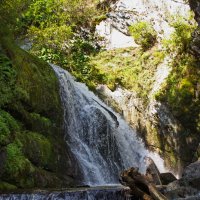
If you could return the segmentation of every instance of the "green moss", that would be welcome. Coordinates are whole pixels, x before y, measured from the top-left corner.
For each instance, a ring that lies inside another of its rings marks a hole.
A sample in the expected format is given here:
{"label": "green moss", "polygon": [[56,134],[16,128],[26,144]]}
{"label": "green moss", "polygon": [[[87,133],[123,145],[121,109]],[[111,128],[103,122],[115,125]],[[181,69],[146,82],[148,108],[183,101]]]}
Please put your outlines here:
{"label": "green moss", "polygon": [[17,189],[18,188],[14,185],[10,184],[6,182],[1,182],[0,180],[0,191],[7,191],[8,189],[8,191]]}
{"label": "green moss", "polygon": [[9,181],[7,182],[12,182],[21,187],[33,187],[34,183],[32,177],[31,179],[31,174],[33,173],[35,169],[34,168],[28,159],[23,155],[22,150],[22,145],[20,141],[16,140],[15,139],[14,143],[9,144],[6,148],[6,153],[7,157],[5,165],[5,172],[3,176],[5,180]]}
{"label": "green moss", "polygon": [[30,113],[30,115],[28,117],[30,121],[31,126],[33,130],[41,133],[45,135],[51,134],[52,131],[53,133],[53,125],[50,119],[46,117],[39,115],[41,114],[35,113]]}
{"label": "green moss", "polygon": [[196,60],[190,55],[186,53],[180,56],[181,57],[176,57],[172,65],[173,69],[167,81],[167,84],[163,87],[162,91],[157,94],[156,97],[158,100],[167,102],[172,112],[177,119],[182,123],[186,130],[193,134],[198,133],[198,118],[200,111],[200,101],[198,95],[198,89],[197,87],[200,83],[199,79],[200,73],[198,61]]}
{"label": "green moss", "polygon": [[55,162],[54,161],[55,156],[53,151],[53,147],[50,141],[44,136],[40,134],[32,132],[26,132],[22,134],[24,135],[18,136],[22,138],[21,139],[23,145],[23,149],[22,147],[24,153],[27,157],[34,165],[47,169],[51,168],[51,163]]}
{"label": "green moss", "polygon": [[103,80],[98,82],[95,78],[91,81],[94,81],[96,85],[99,84],[106,84],[113,91],[116,87],[116,86],[120,85],[127,89],[137,92],[138,96],[142,98],[143,101],[147,103],[148,99],[148,94],[151,89],[154,82],[154,74],[156,70],[158,65],[163,61],[165,54],[161,51],[157,50],[157,47],[145,52],[141,52],[139,49],[131,48],[127,48],[125,49],[119,49],[107,51],[103,51],[98,54],[92,58],[90,64],[96,68],[97,68],[100,73],[103,74]]}
{"label": "green moss", "polygon": [[157,38],[156,32],[153,27],[149,22],[142,21],[131,25],[129,28],[129,30],[134,39],[137,44],[141,45],[142,49],[145,50],[149,49],[150,47],[154,46],[154,45],[156,41],[156,36]]}
{"label": "green moss", "polygon": [[0,91],[0,106],[2,106],[7,103],[11,103],[10,102],[14,95],[13,90],[15,90],[15,83],[16,73],[14,69],[13,69],[10,61],[5,55],[0,52],[0,75],[1,73],[0,80],[0,86],[1,84]]}
{"label": "green moss", "polygon": [[[0,181],[9,183],[19,188],[48,187],[60,187],[62,183],[68,184],[67,176],[69,163],[66,159],[68,155],[63,137],[62,124],[63,116],[61,103],[59,93],[59,84],[54,72],[48,64],[29,54],[15,45],[10,35],[5,32],[0,30],[0,43],[3,57],[7,57],[2,62],[4,74],[9,73],[11,69],[15,72],[13,76],[8,75],[14,84],[4,84],[6,88],[7,93],[0,93],[0,144],[1,150]],[[9,99],[9,101],[4,101],[4,99]],[[2,78],[3,81],[8,79]],[[2,75],[0,81],[1,82]]]}
{"label": "green moss", "polygon": [[14,138],[14,133],[18,131],[19,131],[19,127],[15,119],[8,113],[2,110],[0,110],[0,145],[3,145],[1,146],[8,144],[11,140],[13,136]]}

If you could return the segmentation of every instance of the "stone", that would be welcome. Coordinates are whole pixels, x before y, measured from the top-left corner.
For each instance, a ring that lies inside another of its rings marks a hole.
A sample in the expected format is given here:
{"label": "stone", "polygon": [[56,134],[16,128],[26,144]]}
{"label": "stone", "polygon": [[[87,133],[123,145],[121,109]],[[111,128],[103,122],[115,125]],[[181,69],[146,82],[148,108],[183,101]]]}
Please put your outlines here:
{"label": "stone", "polygon": [[199,28],[200,24],[200,0],[189,0],[189,3],[192,10],[194,11],[195,15],[195,20],[197,21],[198,25],[198,27],[194,32],[192,36],[193,39],[192,40],[190,47],[191,53],[195,55],[195,56],[199,58],[200,56],[200,32]]}
{"label": "stone", "polygon": [[199,26],[194,32],[192,35],[192,40],[190,46],[190,51],[194,56],[199,57],[200,57],[200,31]]}
{"label": "stone", "polygon": [[176,178],[172,173],[168,172],[166,173],[161,173],[160,176],[161,181],[163,185],[167,185],[172,182],[178,179],[176,179]]}
{"label": "stone", "polygon": [[195,162],[186,167],[184,171],[183,172],[182,180],[184,181],[186,185],[189,185],[200,190],[200,161],[196,161],[198,162]]}

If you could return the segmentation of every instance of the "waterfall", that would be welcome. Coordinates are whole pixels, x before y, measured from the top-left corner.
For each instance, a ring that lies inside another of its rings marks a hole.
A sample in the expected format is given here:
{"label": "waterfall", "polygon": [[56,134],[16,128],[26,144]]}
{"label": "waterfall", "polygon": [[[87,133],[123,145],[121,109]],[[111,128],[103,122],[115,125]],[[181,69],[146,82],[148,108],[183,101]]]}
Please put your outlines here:
{"label": "waterfall", "polygon": [[138,167],[142,173],[145,171],[145,164],[144,160],[145,156],[150,156],[150,157],[163,165],[163,161],[159,157],[154,155],[146,150],[142,141],[138,138],[136,134],[121,117],[106,105],[83,84],[75,81],[73,77],[68,72],[57,66],[51,65],[56,73],[59,80],[61,98],[64,110],[65,140],[76,160],[77,160],[82,171],[83,179],[83,184],[90,185],[99,185],[114,184],[118,183],[119,172],[130,167]]}

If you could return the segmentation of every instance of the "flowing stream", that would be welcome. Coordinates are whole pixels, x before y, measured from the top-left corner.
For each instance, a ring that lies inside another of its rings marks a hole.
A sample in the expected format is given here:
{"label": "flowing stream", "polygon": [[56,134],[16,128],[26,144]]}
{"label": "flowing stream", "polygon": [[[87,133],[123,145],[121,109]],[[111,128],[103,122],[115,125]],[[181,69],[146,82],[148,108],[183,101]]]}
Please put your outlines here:
{"label": "flowing stream", "polygon": [[83,175],[83,184],[95,186],[100,185],[116,184],[118,181],[119,173],[123,170],[133,166],[139,168],[141,172],[145,172],[145,164],[144,159],[147,155],[162,166],[158,167],[162,170],[163,161],[159,157],[145,149],[142,141],[136,136],[136,132],[132,130],[124,120],[116,113],[106,105],[83,84],[75,81],[73,77],[68,72],[57,66],[51,65],[56,73],[60,83],[60,93],[64,111],[65,139],[73,155],[78,162]]}

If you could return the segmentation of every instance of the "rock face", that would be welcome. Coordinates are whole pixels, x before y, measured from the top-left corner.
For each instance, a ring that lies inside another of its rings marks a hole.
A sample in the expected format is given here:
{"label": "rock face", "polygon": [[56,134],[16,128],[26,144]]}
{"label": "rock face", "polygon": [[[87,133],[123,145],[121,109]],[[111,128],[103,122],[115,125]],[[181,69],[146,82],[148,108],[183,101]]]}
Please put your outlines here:
{"label": "rock face", "polygon": [[125,89],[118,87],[113,93],[106,85],[100,85],[97,90],[102,98],[109,104],[118,110],[123,116],[138,133],[143,139],[148,148],[162,154],[165,159],[165,162],[168,167],[172,167],[177,174],[181,173],[183,161],[181,157],[186,154],[187,149],[184,149],[184,145],[180,146],[181,144],[180,139],[181,139],[179,134],[182,129],[181,124],[177,121],[173,115],[169,110],[167,106],[160,102],[156,101],[154,96],[159,90],[171,71],[170,65],[171,59],[166,57],[162,63],[158,66],[156,71],[154,75],[155,77],[154,79],[155,81],[149,94],[149,100],[147,106],[144,102],[143,99],[139,98],[136,92],[129,91]]}
{"label": "rock face", "polygon": [[182,180],[184,180],[184,182],[193,187],[199,190],[200,190],[200,161],[196,161],[198,162],[195,162],[186,167],[183,172]]}
{"label": "rock face", "polygon": [[189,0],[190,6],[193,11],[194,11],[195,15],[195,20],[197,21],[198,25],[198,27],[193,34],[193,39],[191,45],[191,51],[196,57],[200,57],[200,32],[199,28],[200,24],[200,1],[198,0]]}
{"label": "rock face", "polygon": [[173,159],[180,159],[180,166],[176,166],[177,168],[175,169],[176,173],[180,172],[182,171],[181,162],[181,156],[186,152],[182,151],[178,151],[180,147],[177,142],[179,137],[178,134],[181,129],[181,125],[177,121],[170,112],[166,105],[164,105],[154,99],[150,101],[147,107],[144,106],[142,99],[138,98],[137,94],[121,88],[117,88],[114,92],[110,91],[107,87],[102,85],[103,86],[99,86],[98,91],[102,97],[108,104],[113,105],[119,110],[125,119],[125,120],[129,122],[132,127],[137,130],[140,135],[144,140],[149,149],[155,150],[163,155],[165,159],[166,165],[169,167],[175,164],[171,162],[177,162]]}
{"label": "rock face", "polygon": [[[169,101],[164,99],[161,103],[156,97],[163,86],[169,84],[165,81],[173,74],[173,63],[176,59],[176,55],[168,55],[155,71],[154,76],[154,82],[151,86],[151,90],[148,94],[148,102],[138,96],[141,96],[136,92],[127,90],[118,86],[114,92],[104,85],[100,85],[97,90],[102,98],[120,112],[123,116],[140,135],[144,140],[149,149],[155,150],[163,155],[167,166],[173,168],[177,174],[181,174],[183,167],[187,166],[194,158],[199,139],[192,129],[185,128],[184,123],[180,120],[181,116],[175,115],[170,105]],[[97,28],[97,32],[99,32],[101,36],[105,36],[107,40],[106,47],[110,49],[121,47],[123,46],[119,43],[113,43],[114,34],[113,33],[117,31],[121,33],[124,38],[130,38],[128,30],[128,27],[138,21],[146,21],[152,24],[153,27],[157,33],[159,48],[162,46],[160,42],[162,38],[167,39],[174,30],[170,25],[170,17],[179,15],[185,18],[188,12],[189,14],[190,8],[186,1],[179,0],[161,1],[151,0],[137,1],[121,0],[111,6],[112,10],[108,15],[107,20],[103,21]],[[198,55],[200,45],[199,44],[199,30],[197,29],[195,33],[191,49],[195,55]],[[190,7],[194,10],[197,22],[200,18],[199,11],[200,4],[199,1],[194,1],[190,0]],[[133,41],[130,43],[126,43],[125,46],[136,46]],[[119,37],[118,41],[122,41]]]}
{"label": "rock face", "polygon": [[164,194],[170,199],[199,199],[200,197],[199,192],[200,186],[199,188],[200,182],[200,162],[198,161],[191,164],[184,169],[182,178],[178,180],[172,182],[168,184],[164,190]]}
{"label": "rock face", "polygon": [[169,16],[177,15],[184,16],[190,11],[189,6],[182,0],[175,1],[173,0],[168,1],[160,0],[162,1],[150,0],[146,0],[142,1],[138,0],[134,1],[130,0],[120,0],[111,6],[112,11],[107,15],[109,17],[104,21],[99,24],[96,29],[99,35],[105,37],[106,41],[105,44],[108,49],[118,48],[132,46],[136,46],[132,38],[130,37],[128,29],[129,26],[139,21],[145,21],[150,22],[157,33],[158,38],[167,38],[172,33],[174,29],[170,25],[170,20]]}

